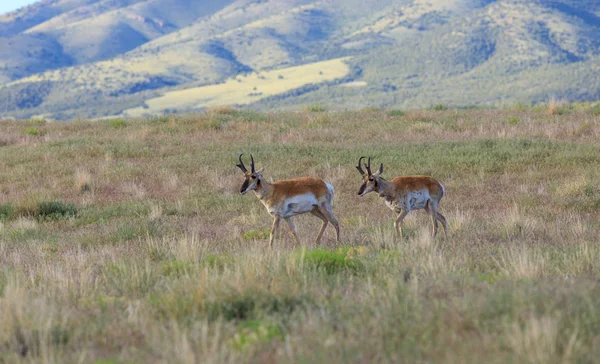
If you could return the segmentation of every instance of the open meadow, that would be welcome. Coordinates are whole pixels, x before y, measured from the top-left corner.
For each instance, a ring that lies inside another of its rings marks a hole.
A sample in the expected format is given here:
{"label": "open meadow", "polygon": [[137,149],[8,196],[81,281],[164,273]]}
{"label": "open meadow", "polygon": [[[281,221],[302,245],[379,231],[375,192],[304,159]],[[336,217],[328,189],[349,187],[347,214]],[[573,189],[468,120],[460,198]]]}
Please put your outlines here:
{"label": "open meadow", "polygon": [[[0,363],[152,363],[282,362],[593,363],[600,355],[600,108],[589,105],[551,105],[500,110],[449,110],[441,106],[428,110],[367,110],[356,112],[328,112],[317,106],[295,113],[267,113],[221,108],[190,116],[169,116],[137,120],[74,121],[69,123],[34,121],[0,121]],[[269,180],[316,175],[335,186],[334,211],[341,225],[341,244],[335,244],[333,227],[328,227],[320,248],[311,246],[321,221],[308,214],[294,219],[303,246],[295,246],[283,223],[272,250],[267,249],[272,218],[254,195],[239,196],[243,175],[235,165],[239,153],[252,153]],[[375,195],[357,197],[361,179],[354,166],[361,155],[372,155],[374,164],[385,163],[384,177],[417,174],[431,175],[444,184],[447,192],[439,207],[448,220],[448,238],[430,239],[430,220],[422,210],[407,216],[404,240],[394,238],[394,213]]]}

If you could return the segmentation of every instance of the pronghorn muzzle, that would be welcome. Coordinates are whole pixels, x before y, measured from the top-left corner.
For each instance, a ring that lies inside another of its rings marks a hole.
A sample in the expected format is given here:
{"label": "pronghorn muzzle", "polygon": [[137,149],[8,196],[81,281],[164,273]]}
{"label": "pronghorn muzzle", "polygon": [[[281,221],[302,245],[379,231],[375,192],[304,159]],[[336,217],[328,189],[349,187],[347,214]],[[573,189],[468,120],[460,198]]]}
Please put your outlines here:
{"label": "pronghorn muzzle", "polygon": [[364,192],[365,188],[366,190],[366,185],[367,185],[365,181],[361,186],[357,194],[360,196],[362,196]]}
{"label": "pronghorn muzzle", "polygon": [[240,194],[242,194],[242,195],[246,193],[248,191],[246,191],[249,185],[249,181],[247,178],[242,185],[240,189]]}

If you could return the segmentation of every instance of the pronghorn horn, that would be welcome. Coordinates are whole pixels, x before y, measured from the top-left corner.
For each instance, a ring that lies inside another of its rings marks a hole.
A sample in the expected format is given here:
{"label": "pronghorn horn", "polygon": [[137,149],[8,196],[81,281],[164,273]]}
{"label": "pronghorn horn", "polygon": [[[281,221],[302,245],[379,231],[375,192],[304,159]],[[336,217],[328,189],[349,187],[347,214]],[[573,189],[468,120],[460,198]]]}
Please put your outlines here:
{"label": "pronghorn horn", "polygon": [[371,157],[369,157],[368,160],[366,167],[367,171],[370,177],[371,174],[372,176],[371,168],[370,170],[371,162]]}
{"label": "pronghorn horn", "polygon": [[367,158],[365,157],[364,156],[359,158],[358,165],[356,167],[360,174],[363,175],[365,174],[364,169],[363,171],[361,163],[362,159]]}
{"label": "pronghorn horn", "polygon": [[381,163],[378,173],[378,175],[381,175],[383,171],[383,163]]}
{"label": "pronghorn horn", "polygon": [[247,172],[247,169],[244,164],[242,160],[242,158],[243,154],[240,154],[239,158],[240,164],[235,165],[238,167],[245,173]]}
{"label": "pronghorn horn", "polygon": [[257,172],[255,170],[255,165],[254,160],[252,155],[250,155],[251,157],[251,167],[252,173],[253,173]]}

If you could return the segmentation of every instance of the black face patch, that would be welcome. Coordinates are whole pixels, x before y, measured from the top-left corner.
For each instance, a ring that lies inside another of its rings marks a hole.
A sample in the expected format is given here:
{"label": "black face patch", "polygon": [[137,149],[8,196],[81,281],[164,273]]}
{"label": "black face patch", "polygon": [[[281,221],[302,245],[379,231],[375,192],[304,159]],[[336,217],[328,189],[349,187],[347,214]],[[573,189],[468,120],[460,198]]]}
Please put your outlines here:
{"label": "black face patch", "polygon": [[359,195],[363,195],[362,194],[364,191],[366,187],[366,182],[362,184],[357,194]]}
{"label": "black face patch", "polygon": [[240,191],[240,193],[243,193],[247,188],[249,184],[249,180],[247,178],[242,185]]}

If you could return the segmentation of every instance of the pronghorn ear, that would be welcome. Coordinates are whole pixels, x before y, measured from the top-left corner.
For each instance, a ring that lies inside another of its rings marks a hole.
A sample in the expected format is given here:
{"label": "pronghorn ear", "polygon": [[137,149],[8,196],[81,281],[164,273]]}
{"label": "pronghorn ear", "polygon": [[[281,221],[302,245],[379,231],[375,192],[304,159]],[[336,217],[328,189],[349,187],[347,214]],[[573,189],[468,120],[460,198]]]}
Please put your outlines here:
{"label": "pronghorn ear", "polygon": [[264,171],[264,167],[260,169],[255,173],[259,174],[262,174]]}

